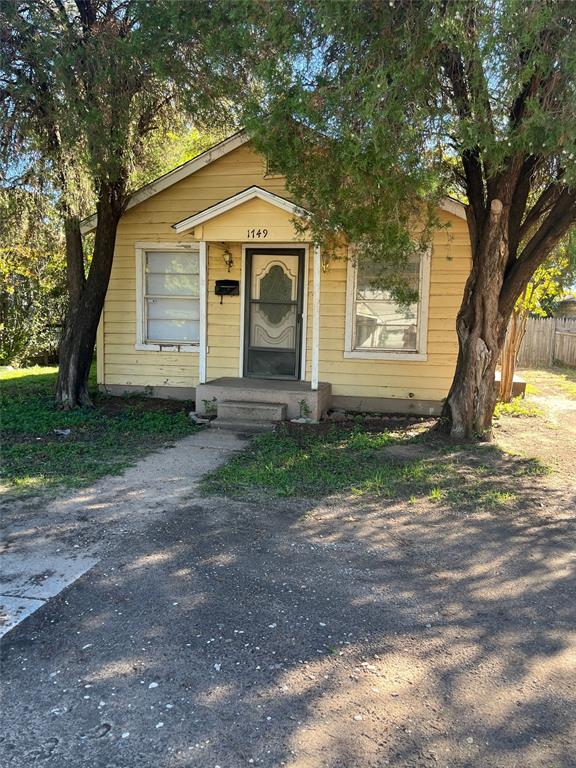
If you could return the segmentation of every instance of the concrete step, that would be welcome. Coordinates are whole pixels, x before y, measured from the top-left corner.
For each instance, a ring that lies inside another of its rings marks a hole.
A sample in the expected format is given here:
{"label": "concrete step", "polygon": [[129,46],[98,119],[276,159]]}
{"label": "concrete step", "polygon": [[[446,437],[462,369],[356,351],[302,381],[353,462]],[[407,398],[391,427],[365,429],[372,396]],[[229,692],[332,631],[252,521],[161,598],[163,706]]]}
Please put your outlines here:
{"label": "concrete step", "polygon": [[282,421],[287,418],[287,405],[283,403],[260,402],[256,401],[248,402],[236,400],[222,400],[217,403],[218,421],[227,422],[232,422],[236,421],[246,423],[254,422],[258,423],[262,423]]}
{"label": "concrete step", "polygon": [[311,390],[311,382],[247,378],[222,377],[197,386],[195,394],[196,410],[199,414],[205,414],[207,406],[215,400],[219,403],[226,401],[233,401],[263,403],[281,403],[287,405],[287,418],[297,418],[301,416],[303,411],[302,400],[306,403],[310,418],[317,421],[331,407],[332,397],[330,383],[320,382],[318,390]]}
{"label": "concrete step", "polygon": [[210,422],[210,428],[240,433],[255,434],[272,431],[275,425],[271,422],[243,421],[235,419],[223,419],[219,417]]}

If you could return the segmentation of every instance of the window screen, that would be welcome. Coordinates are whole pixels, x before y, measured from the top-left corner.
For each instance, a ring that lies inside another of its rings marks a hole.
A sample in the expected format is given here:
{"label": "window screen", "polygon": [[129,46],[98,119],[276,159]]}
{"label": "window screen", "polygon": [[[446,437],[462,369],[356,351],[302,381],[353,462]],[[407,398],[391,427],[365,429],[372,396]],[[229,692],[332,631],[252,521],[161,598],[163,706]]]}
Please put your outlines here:
{"label": "window screen", "polygon": [[[362,350],[418,351],[418,317],[419,309],[418,302],[408,305],[398,305],[392,298],[389,291],[381,287],[374,287],[375,275],[374,267],[369,262],[361,263],[357,266],[354,309],[354,349]],[[406,277],[409,284],[418,290],[420,268],[420,258],[410,263]]]}

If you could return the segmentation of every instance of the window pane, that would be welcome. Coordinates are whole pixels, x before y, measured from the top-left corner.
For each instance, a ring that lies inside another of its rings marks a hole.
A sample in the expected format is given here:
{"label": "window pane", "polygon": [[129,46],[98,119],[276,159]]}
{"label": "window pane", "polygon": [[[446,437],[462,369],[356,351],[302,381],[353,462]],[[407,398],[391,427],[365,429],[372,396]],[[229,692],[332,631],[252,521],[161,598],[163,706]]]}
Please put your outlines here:
{"label": "window pane", "polygon": [[147,252],[146,257],[146,272],[158,274],[176,273],[199,274],[199,254],[195,252]]}
{"label": "window pane", "polygon": [[197,342],[199,339],[199,322],[196,320],[164,320],[148,319],[147,328],[147,340],[161,342]]}
{"label": "window pane", "polygon": [[145,288],[147,296],[146,300],[146,339],[151,342],[170,343],[198,342],[199,335],[199,252],[175,252],[151,251],[146,253],[146,271]]}
{"label": "window pane", "polygon": [[[355,348],[363,350],[386,350],[417,351],[418,302],[408,305],[398,305],[391,297],[388,291],[373,286],[374,274],[374,266],[369,264],[364,266],[360,263],[358,267],[355,309]],[[411,263],[406,273],[407,282],[417,289],[419,280],[420,258]]]}
{"label": "window pane", "polygon": [[190,296],[197,297],[199,294],[199,279],[198,275],[186,274],[172,274],[168,273],[163,275],[159,274],[147,274],[146,279],[147,284],[146,293],[150,295],[173,296]]}
{"label": "window pane", "polygon": [[410,322],[403,322],[387,319],[388,315],[387,308],[384,303],[379,303],[378,307],[373,305],[369,311],[359,302],[356,311],[356,339],[355,348],[360,349],[379,349],[415,351],[417,347],[417,325],[416,318]]}
{"label": "window pane", "polygon": [[[378,281],[378,273],[375,265],[368,262],[360,262],[357,269],[356,294],[357,299],[368,298],[366,299],[388,301],[390,297],[388,292],[383,288],[374,286],[374,281]],[[419,285],[420,265],[420,257],[417,256],[410,260],[404,271],[404,278],[407,284],[412,288],[417,290]]]}
{"label": "window pane", "polygon": [[156,319],[161,320],[168,319],[199,320],[199,300],[171,299],[161,299],[149,298],[147,301],[147,313],[148,319]]}

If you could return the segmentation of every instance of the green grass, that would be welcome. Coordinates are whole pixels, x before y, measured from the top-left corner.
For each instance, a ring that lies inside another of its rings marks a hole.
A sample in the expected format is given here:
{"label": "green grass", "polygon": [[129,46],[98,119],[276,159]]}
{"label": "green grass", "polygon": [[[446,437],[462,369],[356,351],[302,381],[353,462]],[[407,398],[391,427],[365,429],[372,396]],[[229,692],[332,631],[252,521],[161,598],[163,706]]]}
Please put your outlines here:
{"label": "green grass", "polygon": [[[55,406],[53,397],[57,368],[34,368],[0,372],[0,395],[1,413],[0,436],[2,447],[2,482],[15,492],[54,492],[61,488],[83,487],[108,474],[117,474],[151,451],[171,443],[174,439],[196,430],[187,416],[190,404],[154,400],[139,396],[112,398],[95,392],[94,371],[89,378],[94,398],[94,407],[63,411]],[[58,436],[55,429],[70,429],[69,436]]]}
{"label": "green grass", "polygon": [[576,398],[576,369],[558,366],[553,370],[557,377],[556,380],[558,385],[563,390],[572,398]]}
{"label": "green grass", "polygon": [[431,501],[438,502],[442,500],[445,496],[445,492],[442,488],[434,487],[429,491],[428,497]]}
{"label": "green grass", "polygon": [[571,398],[576,398],[576,369],[557,365],[549,369],[529,369],[523,370],[519,373],[527,382],[526,393],[544,396],[550,394],[559,396],[566,395]]}
{"label": "green grass", "polygon": [[[360,425],[349,428],[334,425],[328,431],[309,429],[300,431],[290,428],[257,437],[248,448],[204,479],[202,485],[204,493],[247,499],[278,497],[318,498],[335,493],[350,493],[357,496],[369,495],[390,499],[403,499],[413,505],[421,501],[447,504],[453,507],[493,508],[510,505],[517,497],[515,486],[524,476],[544,474],[544,467],[533,460],[507,456],[494,446],[468,445],[454,454],[454,446],[425,435],[410,436],[400,431],[373,432]],[[416,450],[396,452],[385,450],[394,444],[407,447],[413,444]]]}
{"label": "green grass", "polygon": [[517,417],[534,417],[543,415],[542,409],[525,399],[519,396],[520,397],[513,398],[509,403],[497,402],[494,413],[494,418],[497,419],[503,415],[507,415]]}
{"label": "green grass", "polygon": [[276,496],[319,496],[338,490],[351,489],[358,493],[367,491],[383,493],[387,487],[400,481],[405,473],[414,473],[418,471],[413,465],[408,469],[381,461],[381,449],[395,441],[390,433],[370,433],[359,427],[348,431],[334,426],[326,432],[306,431],[301,432],[284,430],[258,436],[247,450],[204,480],[204,489],[209,492],[223,493],[234,496],[243,496],[255,489],[271,489]]}

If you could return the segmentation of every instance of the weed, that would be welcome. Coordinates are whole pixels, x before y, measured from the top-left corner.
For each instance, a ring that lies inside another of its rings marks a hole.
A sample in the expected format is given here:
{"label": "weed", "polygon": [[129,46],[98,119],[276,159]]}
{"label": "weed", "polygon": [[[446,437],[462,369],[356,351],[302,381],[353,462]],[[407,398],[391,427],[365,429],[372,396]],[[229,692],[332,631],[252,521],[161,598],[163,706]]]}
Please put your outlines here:
{"label": "weed", "polygon": [[258,436],[247,450],[203,480],[204,492],[225,494],[237,497],[245,497],[264,492],[282,497],[320,497],[334,492],[349,491],[356,495],[370,494],[386,498],[393,498],[420,490],[427,492],[430,479],[437,470],[432,463],[417,460],[400,463],[387,456],[383,449],[392,443],[407,439],[388,432],[371,432],[359,426],[348,429],[334,425],[329,431],[299,432],[285,430]]}
{"label": "weed", "polygon": [[550,474],[552,471],[551,467],[547,465],[538,458],[524,458],[519,464],[517,471],[517,475],[532,476],[544,476]]}
{"label": "weed", "polygon": [[493,445],[469,445],[455,452],[452,446],[447,450],[442,442],[429,444],[429,454],[423,457],[401,459],[385,449],[392,444],[422,444],[421,436],[395,431],[372,432],[364,425],[345,426],[335,424],[327,430],[317,429],[296,430],[288,428],[258,436],[248,448],[204,479],[202,485],[203,492],[240,498],[287,497],[316,498],[345,491],[359,497],[368,495],[382,499],[404,499],[412,505],[424,500],[453,507],[492,508],[507,506],[515,501],[516,493],[511,484],[526,475],[544,474],[548,470],[537,460],[506,456]]}
{"label": "weed", "polygon": [[497,402],[493,417],[498,420],[501,416],[506,415],[517,417],[534,417],[544,415],[540,408],[521,397],[515,397],[508,403]]}
{"label": "weed", "polygon": [[202,402],[204,405],[204,412],[206,416],[216,416],[217,412],[217,398],[213,397],[211,400],[203,399]]}
{"label": "weed", "polygon": [[482,497],[482,502],[489,506],[497,506],[509,504],[517,499],[517,494],[509,491],[489,490]]}
{"label": "weed", "polygon": [[309,419],[311,414],[311,410],[309,404],[305,399],[301,399],[298,404],[299,404],[299,412],[300,418]]}

